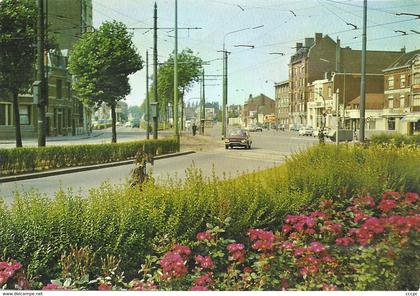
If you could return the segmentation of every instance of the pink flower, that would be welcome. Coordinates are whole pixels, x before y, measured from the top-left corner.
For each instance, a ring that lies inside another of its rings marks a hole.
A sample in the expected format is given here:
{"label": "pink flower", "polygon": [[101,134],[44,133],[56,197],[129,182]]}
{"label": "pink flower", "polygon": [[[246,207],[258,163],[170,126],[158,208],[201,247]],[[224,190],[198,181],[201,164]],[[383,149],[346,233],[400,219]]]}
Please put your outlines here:
{"label": "pink flower", "polygon": [[191,291],[208,291],[208,288],[204,286],[193,286],[191,289]]}
{"label": "pink flower", "polygon": [[394,200],[385,199],[381,200],[378,206],[378,208],[384,212],[387,212],[393,208],[397,206],[397,202]]}
{"label": "pink flower", "polygon": [[201,267],[204,268],[211,268],[213,267],[213,263],[211,257],[209,256],[205,256],[197,255],[199,256],[195,256],[195,261],[200,264]]}
{"label": "pink flower", "polygon": [[369,196],[365,196],[363,197],[355,198],[353,202],[353,204],[360,206],[364,206],[366,205],[370,207],[374,207],[375,205],[375,203],[373,197]]}
{"label": "pink flower", "polygon": [[382,194],[382,198],[385,199],[389,197],[394,198],[399,198],[401,196],[399,192],[385,192]]}
{"label": "pink flower", "polygon": [[108,285],[103,283],[99,285],[98,290],[101,291],[108,291],[112,290],[112,285]]}
{"label": "pink flower", "polygon": [[128,290],[135,291],[150,291],[157,290],[157,286],[150,282],[142,282],[139,280],[134,280],[129,284],[133,287]]}
{"label": "pink flower", "polygon": [[419,198],[418,194],[417,193],[409,192],[405,194],[405,198],[406,197],[403,201],[403,202],[408,203],[412,203],[416,202]]}
{"label": "pink flower", "polygon": [[201,274],[198,278],[194,280],[194,285],[199,286],[203,286],[214,283],[213,282],[212,277],[213,273],[209,272],[207,273]]}
{"label": "pink flower", "polygon": [[164,279],[174,277],[181,277],[187,274],[188,272],[187,268],[185,265],[184,260],[180,254],[173,251],[169,251],[171,252],[166,253],[160,261],[160,264],[162,267],[164,275],[163,277]]}
{"label": "pink flower", "polygon": [[66,290],[63,287],[55,284],[49,283],[51,284],[48,284],[41,289],[43,290]]}
{"label": "pink flower", "polygon": [[172,247],[171,251],[180,255],[184,255],[187,256],[191,254],[191,251],[189,247],[184,245],[177,244]]}
{"label": "pink flower", "polygon": [[315,252],[313,253],[318,253],[323,251],[325,250],[325,246],[319,242],[312,242],[310,245],[310,251]]}
{"label": "pink flower", "polygon": [[332,221],[325,221],[324,226],[322,230],[323,233],[325,230],[333,233],[336,234],[340,233],[342,228],[342,225],[338,223],[336,223]]}
{"label": "pink flower", "polygon": [[294,243],[290,241],[284,241],[281,246],[283,247],[281,248],[288,249],[293,249],[294,245]]}
{"label": "pink flower", "polygon": [[228,245],[227,244],[227,248],[229,252],[233,252],[243,250],[245,246],[243,245],[245,244],[237,243],[232,243]]}
{"label": "pink flower", "polygon": [[8,280],[10,276],[9,273],[1,271],[0,272],[0,287],[4,285],[6,283],[7,283]]}
{"label": "pink flower", "polygon": [[343,237],[341,238],[337,238],[335,241],[336,244],[339,245],[347,246],[353,243],[355,241],[350,237]]}
{"label": "pink flower", "polygon": [[315,230],[311,228],[309,228],[305,230],[304,233],[310,235],[311,235],[315,234]]}
{"label": "pink flower", "polygon": [[324,285],[322,287],[323,291],[333,291],[337,290],[337,286],[335,285],[322,284]]}
{"label": "pink flower", "polygon": [[252,271],[253,270],[249,267],[246,267],[243,269],[244,273],[251,273]]}
{"label": "pink flower", "polygon": [[289,233],[292,229],[293,228],[289,225],[284,225],[282,228],[282,232],[285,234]]}
{"label": "pink flower", "polygon": [[299,248],[296,248],[293,254],[293,256],[298,257],[296,256],[301,256],[302,254],[306,253],[306,248],[302,247],[297,247]]}
{"label": "pink flower", "polygon": [[207,232],[199,232],[198,234],[197,232],[196,238],[198,241],[211,240],[212,238],[212,237],[211,233]]}

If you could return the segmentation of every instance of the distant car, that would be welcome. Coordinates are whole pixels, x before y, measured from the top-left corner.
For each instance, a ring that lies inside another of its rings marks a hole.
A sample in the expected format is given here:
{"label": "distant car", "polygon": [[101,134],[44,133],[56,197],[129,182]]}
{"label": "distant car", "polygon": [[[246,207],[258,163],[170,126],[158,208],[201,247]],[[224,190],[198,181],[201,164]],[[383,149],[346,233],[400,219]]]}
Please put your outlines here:
{"label": "distant car", "polygon": [[299,132],[299,136],[312,136],[313,132],[313,130],[312,126],[304,126],[300,128],[298,134]]}
{"label": "distant car", "polygon": [[251,149],[252,139],[251,141],[249,133],[247,130],[243,129],[237,129],[232,131],[231,131],[227,137],[225,139],[225,149],[227,149],[235,147],[244,147],[247,149]]}
{"label": "distant car", "polygon": [[132,122],[128,121],[124,124],[124,127],[131,127],[131,123]]}
{"label": "distant car", "polygon": [[299,131],[302,126],[301,124],[292,124],[289,126],[289,130],[292,131]]}
{"label": "distant car", "polygon": [[116,122],[116,126],[123,126],[122,122]]}
{"label": "distant car", "polygon": [[248,131],[253,132],[261,132],[263,131],[262,127],[255,125],[248,125]]}
{"label": "distant car", "polygon": [[285,131],[285,124],[280,123],[280,124],[277,125],[277,129],[283,131]]}

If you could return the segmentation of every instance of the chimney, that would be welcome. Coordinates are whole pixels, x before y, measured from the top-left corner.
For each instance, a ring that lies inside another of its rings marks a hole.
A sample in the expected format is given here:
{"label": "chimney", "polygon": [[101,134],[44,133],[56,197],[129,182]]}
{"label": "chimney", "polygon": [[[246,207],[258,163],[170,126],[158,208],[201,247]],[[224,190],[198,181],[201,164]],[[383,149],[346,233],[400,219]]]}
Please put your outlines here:
{"label": "chimney", "polygon": [[336,47],[336,60],[335,71],[337,72],[341,72],[341,51],[340,40],[337,36]]}
{"label": "chimney", "polygon": [[302,48],[303,44],[301,43],[296,43],[296,52],[300,49]]}
{"label": "chimney", "polygon": [[402,47],[400,51],[403,53],[407,52],[406,51],[406,47],[404,45],[403,49]]}
{"label": "chimney", "polygon": [[252,94],[249,94],[249,100],[252,100]]}
{"label": "chimney", "polygon": [[323,35],[322,33],[315,33],[315,43],[318,44],[321,42]]}
{"label": "chimney", "polygon": [[314,38],[305,38],[305,43],[304,43],[306,48],[310,48],[314,43]]}

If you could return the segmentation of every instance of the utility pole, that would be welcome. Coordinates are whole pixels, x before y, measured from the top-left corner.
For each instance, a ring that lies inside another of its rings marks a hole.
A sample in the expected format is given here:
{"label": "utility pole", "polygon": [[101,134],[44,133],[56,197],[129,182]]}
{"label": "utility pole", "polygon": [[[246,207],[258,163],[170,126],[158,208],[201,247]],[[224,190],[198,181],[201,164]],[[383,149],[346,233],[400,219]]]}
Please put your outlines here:
{"label": "utility pole", "polygon": [[45,25],[44,4],[44,0],[38,0],[38,9],[37,32],[37,62],[38,66],[37,77],[39,82],[39,91],[40,95],[39,100],[37,105],[38,111],[38,122],[37,126],[38,132],[38,146],[43,148],[46,144],[45,114],[46,97],[45,70],[44,64],[45,44]]}
{"label": "utility pole", "polygon": [[177,57],[178,53],[178,7],[177,0],[175,0],[175,39],[174,60],[174,126],[175,136],[179,144],[180,142],[180,138],[178,124],[179,124],[178,115],[178,61]]}
{"label": "utility pole", "polygon": [[153,119],[153,139],[157,139],[158,137],[158,120],[159,114],[158,99],[158,91],[157,86],[158,88],[157,77],[157,62],[158,64],[157,57],[157,5],[155,1],[154,8],[154,46],[153,50],[154,68],[154,78],[153,82],[154,90],[154,101],[155,105],[154,108],[156,108],[155,112]]}
{"label": "utility pole", "polygon": [[336,131],[335,142],[338,147],[339,144],[339,93],[340,95],[339,89],[337,89],[336,94]]}
{"label": "utility pole", "polygon": [[202,74],[202,93],[201,104],[200,113],[201,125],[200,134],[203,135],[204,135],[205,116],[205,72],[203,67]]}
{"label": "utility pole", "polygon": [[[339,122],[340,118],[339,109],[339,89],[337,89],[336,97],[337,95],[336,102],[336,121],[337,119],[336,128],[336,145],[339,145]],[[337,42],[336,51],[336,73],[339,73],[341,69],[340,70],[341,58],[341,51],[340,40],[337,36],[337,39],[336,44]]]}
{"label": "utility pole", "polygon": [[364,0],[363,7],[363,25],[362,46],[361,69],[361,74],[360,97],[360,120],[359,141],[364,144],[365,138],[365,94],[366,72],[366,52],[367,32],[366,34],[367,26],[367,0]]}
{"label": "utility pole", "polygon": [[227,104],[228,86],[227,71],[228,73],[227,67],[228,61],[227,63],[228,55],[228,54],[225,48],[223,50],[223,92],[222,113],[222,135],[224,139],[226,137],[227,121],[227,113],[226,115],[227,109],[226,111]]}
{"label": "utility pole", "polygon": [[150,137],[149,133],[150,121],[150,110],[149,93],[149,81],[148,64],[149,66],[148,59],[148,51],[146,51],[146,139],[149,139]]}

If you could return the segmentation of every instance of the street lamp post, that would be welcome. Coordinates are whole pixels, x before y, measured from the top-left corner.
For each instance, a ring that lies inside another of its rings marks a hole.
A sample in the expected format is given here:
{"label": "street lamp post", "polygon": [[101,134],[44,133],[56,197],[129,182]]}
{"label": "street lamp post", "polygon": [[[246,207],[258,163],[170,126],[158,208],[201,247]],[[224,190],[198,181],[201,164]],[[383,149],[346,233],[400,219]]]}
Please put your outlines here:
{"label": "street lamp post", "polygon": [[317,93],[323,100],[324,105],[321,122],[321,128],[318,134],[319,140],[319,144],[323,144],[325,143],[324,134],[324,130],[326,122],[326,102],[324,97],[321,92]]}
{"label": "street lamp post", "polygon": [[[223,38],[223,51],[222,49],[223,57],[223,91],[222,114],[222,135],[224,139],[226,137],[227,119],[227,109],[226,111],[228,96],[228,60],[228,53],[226,49],[226,37],[229,35],[241,32],[243,31],[257,29],[262,27],[265,25],[259,25],[261,26],[243,28],[243,29],[236,30],[226,33]],[[252,47],[254,46],[244,45],[247,47]]]}

